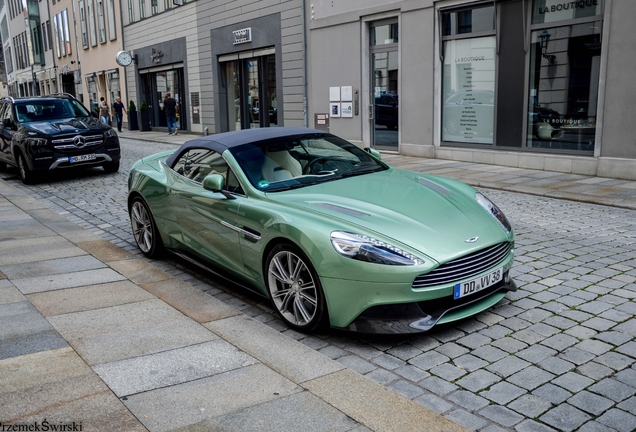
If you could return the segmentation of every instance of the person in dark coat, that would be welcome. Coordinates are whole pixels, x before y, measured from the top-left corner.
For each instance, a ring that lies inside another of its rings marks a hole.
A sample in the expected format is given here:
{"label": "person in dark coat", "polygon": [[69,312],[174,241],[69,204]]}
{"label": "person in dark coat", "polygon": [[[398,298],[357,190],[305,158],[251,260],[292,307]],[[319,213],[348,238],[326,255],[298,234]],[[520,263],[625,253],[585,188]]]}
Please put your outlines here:
{"label": "person in dark coat", "polygon": [[168,134],[171,135],[173,130],[176,136],[178,133],[178,128],[176,122],[176,116],[178,112],[178,104],[175,99],[171,97],[171,93],[167,91],[164,101],[164,112],[166,116],[166,120],[168,129]]}

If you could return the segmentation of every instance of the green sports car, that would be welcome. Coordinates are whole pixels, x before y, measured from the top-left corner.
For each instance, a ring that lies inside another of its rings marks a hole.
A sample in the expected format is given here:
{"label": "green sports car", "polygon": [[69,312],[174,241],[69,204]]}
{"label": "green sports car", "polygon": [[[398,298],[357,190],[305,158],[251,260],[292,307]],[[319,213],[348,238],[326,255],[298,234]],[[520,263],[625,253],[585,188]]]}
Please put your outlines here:
{"label": "green sports car", "polygon": [[514,234],[510,223],[496,205],[470,186],[456,181],[393,168],[382,162],[376,150],[364,150],[332,134],[305,128],[264,128],[225,133],[193,139],[174,151],[160,153],[138,160],[130,171],[128,205],[134,237],[144,255],[155,258],[167,250],[270,298],[276,311],[289,326],[304,333],[327,327],[369,333],[407,333],[427,331],[436,325],[470,317],[494,305],[517,286],[509,275],[514,255]]}

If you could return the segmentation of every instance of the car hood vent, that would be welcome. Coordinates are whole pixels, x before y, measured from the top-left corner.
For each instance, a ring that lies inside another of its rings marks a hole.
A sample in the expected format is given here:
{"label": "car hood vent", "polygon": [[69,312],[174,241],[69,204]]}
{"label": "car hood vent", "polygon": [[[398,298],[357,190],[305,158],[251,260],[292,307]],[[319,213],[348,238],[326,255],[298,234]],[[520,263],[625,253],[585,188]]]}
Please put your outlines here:
{"label": "car hood vent", "polygon": [[446,189],[434,183],[423,178],[418,178],[418,182],[423,185],[428,187],[446,196],[450,194],[450,192]]}
{"label": "car hood vent", "polygon": [[343,213],[352,216],[365,217],[370,215],[366,213],[360,212],[352,209],[331,204],[327,203],[312,203],[313,205],[337,212]]}

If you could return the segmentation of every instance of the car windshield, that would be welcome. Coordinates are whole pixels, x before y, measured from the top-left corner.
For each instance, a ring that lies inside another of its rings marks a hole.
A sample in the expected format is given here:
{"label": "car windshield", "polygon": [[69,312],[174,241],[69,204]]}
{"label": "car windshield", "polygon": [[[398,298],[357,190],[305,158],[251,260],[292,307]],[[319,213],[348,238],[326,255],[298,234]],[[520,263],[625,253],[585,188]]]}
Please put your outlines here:
{"label": "car windshield", "polygon": [[16,102],[15,107],[18,122],[34,122],[56,120],[60,120],[78,117],[85,117],[90,115],[86,109],[78,102],[70,99],[45,99],[41,100],[32,100],[21,102]]}
{"label": "car windshield", "polygon": [[306,135],[265,141],[242,145],[229,150],[253,186],[262,191],[278,191],[298,188],[352,176],[367,174],[388,169],[388,167],[365,151],[342,139],[329,135]]}

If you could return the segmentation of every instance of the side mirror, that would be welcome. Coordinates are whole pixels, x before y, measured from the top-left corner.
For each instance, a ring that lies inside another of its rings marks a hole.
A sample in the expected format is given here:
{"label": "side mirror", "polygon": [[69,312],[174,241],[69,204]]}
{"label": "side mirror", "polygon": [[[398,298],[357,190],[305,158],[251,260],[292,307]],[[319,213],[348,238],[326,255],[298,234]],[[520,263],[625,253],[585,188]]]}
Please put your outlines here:
{"label": "side mirror", "polygon": [[6,127],[12,127],[12,122],[11,118],[8,117],[3,120],[3,126]]}
{"label": "side mirror", "polygon": [[366,151],[372,155],[375,158],[379,160],[381,160],[381,153],[375,149],[368,147],[364,149]]}
{"label": "side mirror", "polygon": [[222,175],[218,174],[210,174],[203,179],[202,185],[204,189],[213,192],[218,193],[222,193],[226,198],[231,199],[235,199],[235,197],[228,192],[229,191],[224,190],[225,183],[225,179]]}

